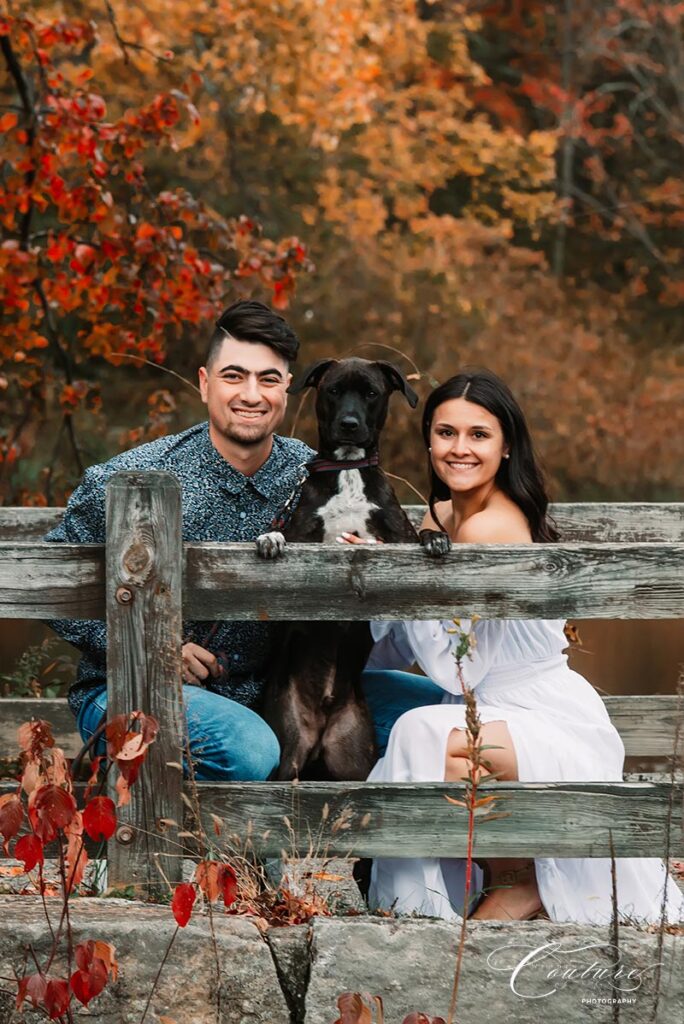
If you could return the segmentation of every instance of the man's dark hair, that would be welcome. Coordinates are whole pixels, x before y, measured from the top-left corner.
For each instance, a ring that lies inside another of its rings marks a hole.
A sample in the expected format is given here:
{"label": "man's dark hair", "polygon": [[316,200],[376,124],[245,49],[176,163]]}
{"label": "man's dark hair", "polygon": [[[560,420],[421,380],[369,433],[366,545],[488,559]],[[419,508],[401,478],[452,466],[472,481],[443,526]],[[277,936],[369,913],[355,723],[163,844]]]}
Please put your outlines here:
{"label": "man's dark hair", "polygon": [[276,352],[290,364],[296,361],[299,345],[299,339],[283,317],[264,304],[254,300],[238,300],[226,309],[216,322],[214,333],[211,338],[206,360],[206,368],[210,368],[228,335],[238,341],[266,345]]}

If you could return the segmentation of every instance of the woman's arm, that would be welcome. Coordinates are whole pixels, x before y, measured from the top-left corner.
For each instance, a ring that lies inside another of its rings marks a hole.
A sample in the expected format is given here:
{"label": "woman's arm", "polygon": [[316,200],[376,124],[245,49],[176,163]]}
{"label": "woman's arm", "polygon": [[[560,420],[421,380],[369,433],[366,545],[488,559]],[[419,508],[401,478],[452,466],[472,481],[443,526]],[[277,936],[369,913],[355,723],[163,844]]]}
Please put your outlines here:
{"label": "woman's arm", "polygon": [[461,660],[461,671],[465,684],[470,688],[474,688],[485,678],[498,653],[505,634],[506,620],[478,620],[473,627],[471,620],[462,619],[457,627],[453,620],[403,621],[393,623],[392,635],[398,648],[408,650],[416,662],[428,677],[447,692],[454,694],[462,694],[462,686],[457,664],[456,654],[463,633],[470,633],[474,641],[470,651]]}

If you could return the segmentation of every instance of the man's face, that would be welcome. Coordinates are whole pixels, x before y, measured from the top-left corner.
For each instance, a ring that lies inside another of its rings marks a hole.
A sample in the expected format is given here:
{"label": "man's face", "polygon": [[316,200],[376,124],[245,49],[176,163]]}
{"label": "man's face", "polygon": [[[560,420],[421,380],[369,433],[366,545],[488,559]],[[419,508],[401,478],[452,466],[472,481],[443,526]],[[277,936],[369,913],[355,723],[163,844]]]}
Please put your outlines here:
{"label": "man's face", "polygon": [[201,367],[199,371],[199,383],[202,400],[208,406],[208,417],[213,428],[225,438],[243,445],[258,444],[275,431],[283,420],[287,402],[286,390],[291,380],[287,361],[267,345],[245,342],[226,337],[210,368]]}

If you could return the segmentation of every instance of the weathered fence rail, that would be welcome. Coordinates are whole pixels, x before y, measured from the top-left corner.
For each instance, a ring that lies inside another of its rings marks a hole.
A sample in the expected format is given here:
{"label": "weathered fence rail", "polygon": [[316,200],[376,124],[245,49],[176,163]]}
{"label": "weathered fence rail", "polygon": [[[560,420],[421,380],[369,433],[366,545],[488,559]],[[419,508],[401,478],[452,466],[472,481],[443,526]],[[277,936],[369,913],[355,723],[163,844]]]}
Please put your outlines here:
{"label": "weathered fence rail", "polygon": [[[612,722],[620,734],[628,756],[662,758],[673,752],[677,741],[679,754],[684,754],[684,722],[678,731],[678,720],[684,713],[684,709],[676,696],[659,695],[633,696],[605,696],[603,700]],[[16,730],[24,722],[32,718],[44,718],[51,722],[56,743],[73,757],[82,745],[73,716],[65,698],[0,698],[0,751],[10,751],[16,742]]]}
{"label": "weathered fence rail", "polygon": [[[463,616],[551,618],[572,617],[670,618],[684,616],[684,505],[556,505],[552,510],[565,540],[557,545],[457,546],[443,562],[430,562],[416,546],[386,545],[377,548],[310,545],[293,545],[280,565],[260,562],[250,544],[181,543],[179,485],[166,473],[124,473],[111,479],[107,493],[107,545],[50,545],[38,539],[59,520],[60,509],[0,509],[0,617],[53,618],[106,618],[108,625],[108,687],[111,712],[142,708],[160,718],[162,733],[109,848],[110,883],[143,885],[158,883],[157,864],[172,881],[180,874],[182,816],[180,668],[181,616],[198,619],[286,619],[449,618]],[[224,835],[250,841],[262,853],[309,851],[377,856],[460,855],[465,851],[464,813],[443,798],[460,786],[441,782],[423,785],[199,783],[202,811],[211,833],[214,814],[224,821]],[[684,852],[682,827],[683,785],[654,782],[496,784],[498,817],[477,824],[476,855],[607,856],[610,833],[618,856],[654,856]],[[672,756],[680,734],[675,697],[606,698],[607,707],[631,754]],[[2,744],[19,713],[20,701],[0,702]],[[416,522],[423,510],[412,506],[409,513]],[[41,716],[56,706],[44,702]]]}
{"label": "weathered fence rail", "polygon": [[[257,558],[252,544],[226,544],[192,543],[184,544],[183,609],[185,617],[202,620],[331,619],[435,618],[478,614],[484,617],[527,618],[676,618],[684,606],[684,544],[658,542],[594,543],[544,545],[457,545],[443,561],[428,561],[418,546],[385,544],[381,547],[299,544],[288,550],[279,568]],[[37,542],[0,542],[0,617],[102,619],[105,615],[105,550],[103,545],[48,545]]]}

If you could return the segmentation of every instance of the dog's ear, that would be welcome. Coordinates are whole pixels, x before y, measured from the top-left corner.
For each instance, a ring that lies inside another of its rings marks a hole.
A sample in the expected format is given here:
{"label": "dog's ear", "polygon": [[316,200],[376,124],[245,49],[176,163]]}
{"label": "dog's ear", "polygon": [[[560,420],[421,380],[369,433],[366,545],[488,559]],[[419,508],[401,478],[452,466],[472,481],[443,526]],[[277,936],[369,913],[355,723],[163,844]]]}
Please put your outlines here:
{"label": "dog's ear", "polygon": [[392,390],[399,390],[404,394],[411,407],[415,408],[418,402],[418,396],[408,383],[400,371],[392,363],[377,360],[376,364],[381,370],[386,378]]}
{"label": "dog's ear", "polygon": [[331,358],[319,360],[315,363],[304,372],[301,377],[294,381],[287,390],[289,394],[297,394],[309,387],[318,387],[321,379],[328,368],[338,362],[337,360]]}

